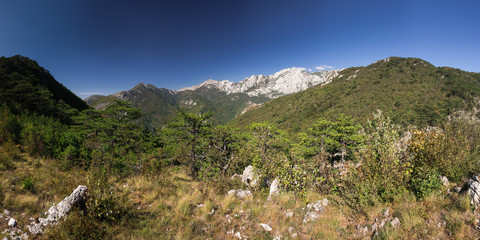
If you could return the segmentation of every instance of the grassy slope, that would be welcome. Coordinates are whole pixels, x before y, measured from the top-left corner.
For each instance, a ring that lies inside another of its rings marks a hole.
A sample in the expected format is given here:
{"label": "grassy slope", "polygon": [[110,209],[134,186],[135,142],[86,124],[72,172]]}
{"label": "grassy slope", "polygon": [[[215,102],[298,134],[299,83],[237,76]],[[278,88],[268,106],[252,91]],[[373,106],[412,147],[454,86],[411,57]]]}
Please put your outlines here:
{"label": "grassy slope", "polygon": [[269,101],[261,107],[246,113],[235,119],[231,123],[238,126],[245,126],[253,122],[268,121],[275,122],[282,128],[294,131],[304,128],[320,117],[331,117],[340,113],[351,115],[363,121],[379,108],[395,122],[404,125],[412,124],[422,126],[440,124],[453,110],[471,107],[475,96],[480,96],[480,74],[461,71],[457,69],[435,67],[427,62],[416,58],[400,58],[392,57],[386,61],[382,60],[368,66],[345,69],[338,78],[331,83],[323,86],[314,87],[305,91]]}
{"label": "grassy slope", "polygon": [[[253,198],[240,200],[227,196],[226,192],[231,189],[247,188],[237,182],[227,180],[215,183],[206,183],[194,181],[185,174],[185,169],[178,167],[171,167],[154,176],[135,175],[122,179],[111,179],[117,190],[129,198],[128,204],[133,214],[119,225],[111,226],[106,230],[112,239],[237,239],[231,234],[239,232],[250,239],[271,239],[278,234],[291,239],[370,239],[371,225],[377,221],[377,226],[384,218],[384,212],[387,206],[390,213],[388,220],[398,216],[402,224],[396,228],[388,226],[379,232],[379,236],[388,239],[443,239],[447,238],[468,239],[478,238],[479,234],[475,229],[475,217],[470,207],[468,198],[453,194],[441,189],[422,201],[417,201],[413,195],[408,194],[394,204],[370,208],[365,214],[355,213],[345,205],[342,199],[335,196],[322,196],[316,193],[310,192],[307,198],[311,202],[325,198],[329,199],[330,203],[314,222],[303,223],[304,203],[296,200],[294,195],[283,193],[271,202],[266,201],[268,193],[263,191],[253,191]],[[4,190],[5,199],[0,204],[2,208],[12,211],[12,216],[18,220],[20,226],[24,226],[29,222],[28,218],[41,216],[54,202],[58,202],[66,196],[79,184],[87,184],[85,171],[77,170],[65,172],[57,167],[55,160],[33,158],[20,153],[11,170],[0,172],[0,183]],[[21,180],[27,176],[31,177],[35,186],[34,191],[22,190]],[[67,227],[62,225],[72,223],[67,221],[50,230],[45,236],[53,237]],[[270,233],[264,231],[260,223],[268,224],[273,229]],[[7,221],[0,218],[0,229],[6,228]],[[368,227],[368,232],[364,236],[358,228]],[[286,211],[294,212],[293,218],[285,216]],[[291,237],[296,232],[297,237]]]}

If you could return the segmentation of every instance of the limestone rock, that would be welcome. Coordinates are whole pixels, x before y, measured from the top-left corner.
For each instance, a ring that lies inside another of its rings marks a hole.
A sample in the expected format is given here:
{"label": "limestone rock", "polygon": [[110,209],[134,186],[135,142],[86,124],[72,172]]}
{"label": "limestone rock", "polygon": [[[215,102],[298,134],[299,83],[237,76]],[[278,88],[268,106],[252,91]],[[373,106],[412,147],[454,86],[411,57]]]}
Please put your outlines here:
{"label": "limestone rock", "polygon": [[260,224],[263,228],[264,230],[268,232],[272,231],[272,229],[268,224],[260,223]]}
{"label": "limestone rock", "polygon": [[231,190],[226,194],[231,195],[239,199],[243,199],[249,197],[253,197],[253,194],[248,190],[239,189],[237,190]]}
{"label": "limestone rock", "polygon": [[464,186],[462,190],[462,191],[466,191],[469,196],[471,200],[471,204],[475,206],[476,207],[480,205],[480,182],[478,178],[480,175],[476,175],[469,180],[467,182]]}
{"label": "limestone rock", "polygon": [[270,188],[269,197],[268,195],[267,201],[271,201],[273,197],[277,196],[280,192],[280,185],[278,180],[277,178],[271,183]]}
{"label": "limestone rock", "polygon": [[8,226],[12,228],[13,227],[17,226],[17,222],[14,218],[10,218],[10,220],[8,222]]}
{"label": "limestone rock", "polygon": [[324,207],[326,207],[327,206],[329,202],[328,199],[324,198],[326,199],[320,200],[316,201],[318,202],[307,204],[307,212],[305,216],[304,215],[303,223],[305,223],[311,221],[315,221],[319,216],[319,212],[322,212]]}
{"label": "limestone rock", "polygon": [[242,176],[241,174],[242,182],[252,187],[254,187],[258,185],[258,178],[257,174],[254,169],[253,166],[249,165],[244,170]]}
{"label": "limestone rock", "polygon": [[439,178],[441,181],[443,185],[444,186],[448,186],[449,185],[449,181],[447,177],[445,176],[439,176]]}
{"label": "limestone rock", "polygon": [[54,225],[61,219],[67,215],[74,206],[79,204],[83,200],[84,200],[86,195],[87,187],[80,184],[68,197],[64,198],[61,202],[56,205],[52,206],[45,214],[47,218],[39,218],[37,222],[33,221],[31,224],[26,226],[30,233],[35,236],[42,233],[44,228],[50,225]]}
{"label": "limestone rock", "polygon": [[400,223],[400,222],[399,218],[395,217],[390,223],[392,227],[395,227],[399,225]]}

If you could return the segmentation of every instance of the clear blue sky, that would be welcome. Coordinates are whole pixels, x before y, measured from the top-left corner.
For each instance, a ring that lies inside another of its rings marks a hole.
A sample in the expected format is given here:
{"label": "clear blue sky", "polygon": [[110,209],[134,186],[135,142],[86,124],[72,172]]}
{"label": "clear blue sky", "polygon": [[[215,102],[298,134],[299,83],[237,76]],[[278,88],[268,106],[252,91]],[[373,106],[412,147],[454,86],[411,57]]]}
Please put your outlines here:
{"label": "clear blue sky", "polygon": [[480,1],[426,1],[416,0],[390,1],[294,0],[290,1],[278,0],[150,0],[0,0],[0,56],[24,55],[31,58],[50,71],[55,78],[82,98],[86,97],[85,93],[109,94],[131,88],[140,82],[150,83],[160,87],[175,89],[198,84],[208,79],[240,81],[253,74],[271,74],[286,67],[304,67],[313,69],[317,66],[328,65],[340,68],[355,66],[364,66],[389,56],[418,57],[428,61],[437,66],[449,66],[473,72],[480,72]]}

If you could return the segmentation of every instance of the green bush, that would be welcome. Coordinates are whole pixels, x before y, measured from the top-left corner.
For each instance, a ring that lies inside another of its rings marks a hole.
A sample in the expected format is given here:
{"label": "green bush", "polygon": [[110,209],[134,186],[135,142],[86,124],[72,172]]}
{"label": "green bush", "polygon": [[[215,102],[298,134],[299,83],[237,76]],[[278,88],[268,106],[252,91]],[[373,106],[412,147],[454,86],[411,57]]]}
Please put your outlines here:
{"label": "green bush", "polygon": [[21,186],[23,190],[33,192],[34,190],[34,184],[31,176],[24,178],[21,182]]}
{"label": "green bush", "polygon": [[362,162],[358,168],[349,171],[345,181],[341,185],[340,192],[345,198],[347,203],[355,209],[360,210],[364,207],[374,205],[377,201],[386,202],[392,202],[398,197],[405,193],[407,184],[411,173],[410,163],[405,159],[402,151],[399,147],[399,128],[395,125],[391,123],[390,118],[383,116],[379,110],[372,120],[369,120],[365,130],[366,139],[365,146],[361,153]]}
{"label": "green bush", "polygon": [[86,206],[87,214],[92,218],[100,221],[113,222],[118,222],[129,214],[126,198],[122,196],[109,184],[107,175],[104,167],[98,167],[93,169],[91,174],[88,178],[88,188]]}
{"label": "green bush", "polygon": [[411,190],[415,195],[418,199],[422,199],[428,196],[432,192],[442,187],[442,182],[439,177],[439,175],[436,171],[432,170],[427,170],[420,168],[416,168],[413,173],[411,178],[409,186]]}

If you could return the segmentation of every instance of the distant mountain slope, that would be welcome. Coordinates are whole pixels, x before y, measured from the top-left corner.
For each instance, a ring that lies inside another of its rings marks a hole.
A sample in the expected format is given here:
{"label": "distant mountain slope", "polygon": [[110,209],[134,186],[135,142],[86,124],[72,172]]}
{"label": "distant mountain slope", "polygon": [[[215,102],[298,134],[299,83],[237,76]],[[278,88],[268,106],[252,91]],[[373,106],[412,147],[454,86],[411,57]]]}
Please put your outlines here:
{"label": "distant mountain slope", "polygon": [[74,108],[80,110],[88,108],[88,105],[64,86],[55,80],[52,75],[35,61],[23,56],[16,55],[11,57],[0,57],[0,103],[6,104],[14,111],[18,112],[27,110],[40,113],[51,116],[62,117],[64,108]]}
{"label": "distant mountain slope", "polygon": [[364,120],[369,117],[376,109],[380,109],[397,123],[404,125],[414,124],[420,126],[440,124],[451,113],[456,110],[471,108],[477,102],[480,95],[480,74],[467,72],[447,67],[436,67],[426,61],[416,58],[404,58],[392,57],[377,62],[366,67],[357,67],[345,69],[340,72],[338,77],[328,84],[311,88],[305,91],[274,99],[254,110],[249,111],[233,120],[231,124],[239,126],[245,126],[253,122],[266,121],[276,122],[281,128],[295,131],[303,128],[319,117],[330,117],[342,113]]}
{"label": "distant mountain slope", "polygon": [[263,103],[273,98],[304,90],[314,85],[328,83],[338,74],[338,70],[310,73],[301,68],[288,68],[271,75],[265,76],[264,75],[252,76],[238,83],[231,82],[227,80],[221,81],[209,80],[199,85],[181,89],[177,91],[158,88],[150,84],[141,83],[130,90],[121,92],[108,96],[91,96],[85,100],[89,105],[99,109],[103,109],[115,99],[120,99],[129,101],[134,106],[140,108],[145,115],[141,122],[146,126],[153,127],[158,127],[175,117],[177,109],[183,109],[190,112],[200,112],[211,111],[214,113],[213,118],[215,123],[220,124],[226,123],[240,114],[247,108],[253,106]]}

